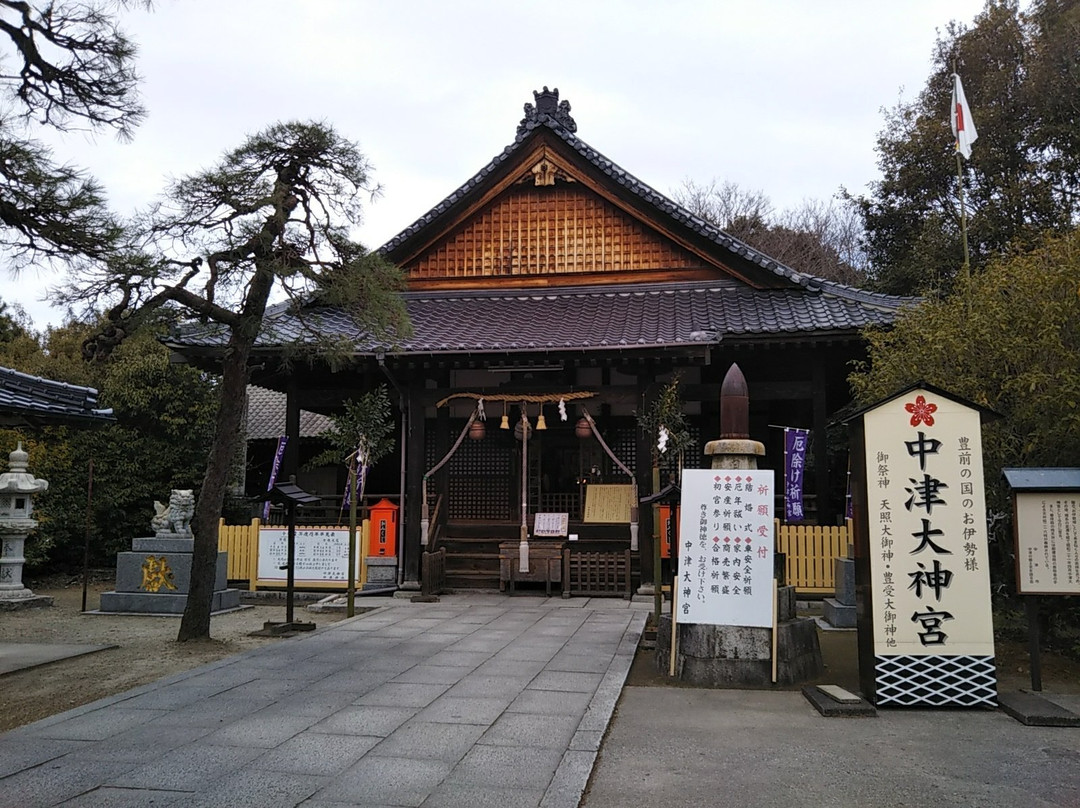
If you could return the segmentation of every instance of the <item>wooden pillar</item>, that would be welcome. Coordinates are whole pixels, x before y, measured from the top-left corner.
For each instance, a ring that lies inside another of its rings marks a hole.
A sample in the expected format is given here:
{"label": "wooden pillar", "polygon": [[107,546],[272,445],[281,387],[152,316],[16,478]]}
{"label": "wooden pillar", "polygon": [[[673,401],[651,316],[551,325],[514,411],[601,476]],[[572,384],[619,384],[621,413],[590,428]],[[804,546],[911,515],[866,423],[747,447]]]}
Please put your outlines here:
{"label": "wooden pillar", "polygon": [[299,471],[300,445],[300,410],[298,384],[295,374],[290,373],[287,384],[286,395],[286,417],[285,432],[287,439],[279,481],[287,481],[297,476]]}
{"label": "wooden pillar", "polygon": [[830,495],[827,444],[827,382],[824,362],[819,358],[813,364],[813,403],[814,465],[815,469],[814,482],[817,506],[817,518],[820,525],[834,525],[835,514]]}
{"label": "wooden pillar", "polygon": [[406,500],[404,504],[405,524],[405,546],[403,550],[403,578],[402,589],[408,590],[419,589],[419,574],[422,549],[420,543],[421,502],[422,479],[425,470],[425,409],[426,397],[418,390],[412,389],[408,394],[408,417],[407,434]]}
{"label": "wooden pillar", "polygon": [[[652,594],[660,584],[654,562],[654,534],[653,505],[639,505],[638,515],[639,527],[639,550],[641,577],[639,594]],[[657,436],[648,435],[639,426],[636,430],[634,467],[639,497],[657,493],[654,487],[652,467],[653,442]],[[640,412],[647,412],[652,406],[657,394],[657,386],[655,382],[655,366],[650,364],[637,375],[637,397]]]}
{"label": "wooden pillar", "polygon": [[[452,440],[456,438],[457,432],[451,425],[451,405],[447,405],[437,410],[435,428],[435,454],[436,462],[447,455],[450,449]],[[448,505],[449,493],[449,462],[435,474],[434,486],[429,480],[429,490],[437,497],[442,497],[444,509]],[[440,389],[436,391],[439,398],[451,394],[449,372],[443,372],[437,376]]]}

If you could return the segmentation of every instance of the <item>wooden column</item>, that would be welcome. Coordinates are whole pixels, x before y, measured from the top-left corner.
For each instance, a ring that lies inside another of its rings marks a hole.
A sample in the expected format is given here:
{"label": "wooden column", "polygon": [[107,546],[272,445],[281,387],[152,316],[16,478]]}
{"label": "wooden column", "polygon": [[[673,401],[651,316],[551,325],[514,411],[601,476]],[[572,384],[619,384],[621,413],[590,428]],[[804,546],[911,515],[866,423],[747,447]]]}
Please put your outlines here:
{"label": "wooden column", "polygon": [[827,447],[827,382],[824,363],[819,359],[814,362],[813,371],[813,436],[815,475],[814,484],[816,495],[818,523],[824,525],[834,525],[835,514],[830,495]]}
{"label": "wooden column", "polygon": [[[457,432],[451,425],[450,404],[438,409],[436,414],[435,435],[435,454],[436,462],[448,453],[453,439],[456,438]],[[448,504],[449,492],[449,471],[450,463],[446,463],[436,474],[434,481],[429,481],[429,490],[437,497],[442,497],[444,509]],[[440,398],[450,394],[450,375],[447,370],[437,375],[439,388],[436,392]]]}
{"label": "wooden column", "polygon": [[[657,579],[659,571],[654,568],[654,536],[653,505],[639,505],[638,515],[639,527],[639,550],[641,577],[639,592],[651,593],[650,585],[657,587],[661,584]],[[647,435],[639,427],[636,431],[634,467],[639,496],[655,494],[652,470],[652,458],[653,442],[657,436]],[[655,366],[650,364],[637,375],[637,399],[640,412],[647,412],[658,394],[655,382]]]}
{"label": "wooden column", "polygon": [[426,398],[421,391],[412,387],[416,380],[410,380],[407,409],[408,415],[406,454],[407,458],[406,477],[406,500],[404,504],[405,528],[405,546],[402,550],[403,580],[402,589],[419,589],[419,575],[421,556],[420,536],[422,479],[425,469],[425,408]]}
{"label": "wooden column", "polygon": [[290,374],[287,382],[286,399],[286,417],[285,432],[287,439],[279,481],[287,481],[297,476],[299,469],[300,447],[300,409],[298,387],[298,383],[294,374]]}

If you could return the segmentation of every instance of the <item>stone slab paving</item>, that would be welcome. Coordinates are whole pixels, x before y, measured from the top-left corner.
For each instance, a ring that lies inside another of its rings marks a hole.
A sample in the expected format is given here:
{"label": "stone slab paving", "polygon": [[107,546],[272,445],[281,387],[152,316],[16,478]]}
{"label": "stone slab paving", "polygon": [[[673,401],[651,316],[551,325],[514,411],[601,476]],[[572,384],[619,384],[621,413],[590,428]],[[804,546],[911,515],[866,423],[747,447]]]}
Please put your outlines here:
{"label": "stone slab paving", "polygon": [[309,808],[372,806],[575,808],[580,800],[630,666],[651,603],[478,594],[446,596],[434,605],[395,600],[375,611],[63,713],[0,736],[0,806],[294,806]]}

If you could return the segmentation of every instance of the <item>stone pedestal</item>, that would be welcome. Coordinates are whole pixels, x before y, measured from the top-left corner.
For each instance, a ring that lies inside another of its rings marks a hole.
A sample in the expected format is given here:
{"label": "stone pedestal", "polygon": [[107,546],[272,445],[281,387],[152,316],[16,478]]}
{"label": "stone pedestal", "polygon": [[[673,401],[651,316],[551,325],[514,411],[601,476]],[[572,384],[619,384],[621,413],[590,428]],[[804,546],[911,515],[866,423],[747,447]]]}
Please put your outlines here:
{"label": "stone pedestal", "polygon": [[840,628],[856,628],[855,577],[855,563],[853,559],[847,558],[835,558],[834,562],[835,580],[835,597],[824,599],[824,618],[830,625]]}
{"label": "stone pedestal", "polygon": [[[677,628],[676,675],[681,681],[702,687],[721,688],[772,688],[772,630],[767,628],[694,624],[679,624]],[[778,594],[777,685],[788,686],[818,678],[824,671],[815,622],[811,619],[795,617],[796,604],[794,587],[781,587]],[[663,614],[657,631],[655,659],[658,670],[665,672],[670,671],[671,615]]]}
{"label": "stone pedestal", "polygon": [[[152,538],[140,538],[133,540],[133,551],[117,553],[116,591],[102,593],[100,611],[104,613],[125,613],[179,615],[183,613],[190,588],[193,540],[190,534],[170,533],[163,532]],[[240,604],[240,590],[227,588],[227,553],[218,553],[214,590],[211,611],[215,613],[238,608]]]}
{"label": "stone pedestal", "polygon": [[397,561],[396,557],[376,556],[365,558],[366,573],[366,579],[362,586],[361,591],[369,590],[386,589],[396,586],[396,579]]}

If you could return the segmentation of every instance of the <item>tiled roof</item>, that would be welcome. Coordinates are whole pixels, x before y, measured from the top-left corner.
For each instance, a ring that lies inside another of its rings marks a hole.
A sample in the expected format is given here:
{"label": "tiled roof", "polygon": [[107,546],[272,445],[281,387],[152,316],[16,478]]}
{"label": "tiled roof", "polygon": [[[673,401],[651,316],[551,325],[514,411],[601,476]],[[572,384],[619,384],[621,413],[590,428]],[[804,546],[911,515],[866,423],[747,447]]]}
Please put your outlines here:
{"label": "tiled roof", "polygon": [[[303,322],[285,304],[268,310],[256,348],[268,349],[309,338],[309,329],[316,326],[324,335],[353,341],[359,354],[386,352],[410,354],[636,349],[698,345],[726,338],[814,337],[849,334],[866,326],[891,324],[900,308],[916,300],[878,294],[804,274],[779,263],[697,217],[625,171],[579,139],[567,103],[558,101],[558,92],[536,93],[537,106],[528,105],[514,142],[456,191],[379,249],[392,259],[398,249],[459,206],[468,204],[504,163],[514,158],[538,129],[549,130],[615,183],[693,233],[718,246],[717,253],[740,257],[762,282],[753,285],[733,277],[696,281],[514,290],[416,291],[403,294],[415,334],[394,347],[365,333],[347,313],[337,309],[307,307]],[[224,329],[217,325],[193,324],[180,330],[169,342],[174,347],[216,349],[225,344]]]}
{"label": "tiled roof", "polygon": [[[253,385],[247,387],[247,436],[249,440],[275,439],[286,433],[286,394]],[[300,413],[300,438],[317,436],[331,427],[331,421],[327,416],[303,410]]]}
{"label": "tiled roof", "polygon": [[92,422],[107,423],[115,420],[111,409],[97,409],[98,391],[92,388],[77,386],[33,376],[12,369],[0,367],[0,423],[7,426],[38,425],[53,423],[87,423]]}
{"label": "tiled roof", "polygon": [[537,93],[538,108],[526,105],[526,118],[519,124],[515,140],[476,174],[429,211],[381,247],[379,251],[388,256],[421,231],[462,203],[487,182],[488,178],[522,149],[522,145],[539,129],[550,130],[588,162],[620,186],[696,234],[729,252],[742,258],[776,276],[784,278],[800,286],[813,289],[827,281],[797,271],[780,263],[693,214],[620,167],[576,136],[576,125],[558,109],[552,110],[550,103],[545,106],[541,99],[554,94],[554,102],[558,104],[558,89],[550,94],[545,86],[543,93]]}
{"label": "tiled roof", "polygon": [[[309,325],[317,319],[321,333],[354,341],[357,353],[433,354],[475,352],[569,351],[674,347],[714,343],[723,338],[763,336],[802,337],[850,333],[866,326],[891,323],[902,300],[826,283],[815,292],[802,288],[756,290],[736,281],[709,281],[510,291],[408,292],[403,295],[415,333],[395,348],[362,332],[348,315],[337,309],[314,310],[306,315]],[[305,327],[286,306],[269,311],[257,346],[267,348],[304,339]],[[179,346],[216,347],[223,344],[219,329],[199,328],[182,332],[175,340]]]}

